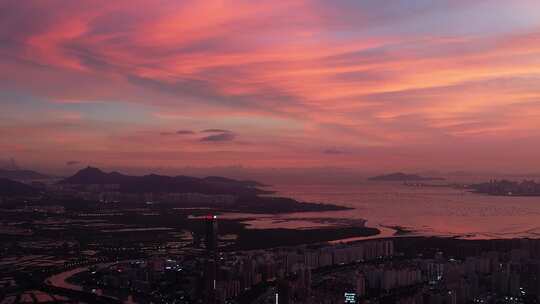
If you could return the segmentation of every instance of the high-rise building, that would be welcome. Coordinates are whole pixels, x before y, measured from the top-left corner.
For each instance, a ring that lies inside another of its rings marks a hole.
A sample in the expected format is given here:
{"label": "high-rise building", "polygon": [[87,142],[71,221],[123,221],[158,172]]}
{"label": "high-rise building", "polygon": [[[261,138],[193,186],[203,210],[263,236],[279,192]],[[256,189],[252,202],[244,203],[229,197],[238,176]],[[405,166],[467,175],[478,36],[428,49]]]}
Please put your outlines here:
{"label": "high-rise building", "polygon": [[290,303],[291,291],[291,287],[289,281],[286,279],[281,279],[283,280],[279,280],[277,284],[276,303],[281,304],[288,304]]}
{"label": "high-rise building", "polygon": [[219,269],[218,262],[219,262],[218,255],[218,229],[217,216],[213,215],[206,216],[205,230],[206,260],[204,275],[205,287],[205,302],[209,304],[217,302],[217,290],[218,278],[217,274]]}
{"label": "high-rise building", "polygon": [[211,256],[215,258],[217,257],[218,243],[218,224],[216,215],[210,215],[206,217],[206,232],[205,243],[208,256],[209,257]]}
{"label": "high-rise building", "polygon": [[366,279],[364,274],[360,272],[358,272],[356,276],[356,293],[357,297],[364,297],[366,294]]}

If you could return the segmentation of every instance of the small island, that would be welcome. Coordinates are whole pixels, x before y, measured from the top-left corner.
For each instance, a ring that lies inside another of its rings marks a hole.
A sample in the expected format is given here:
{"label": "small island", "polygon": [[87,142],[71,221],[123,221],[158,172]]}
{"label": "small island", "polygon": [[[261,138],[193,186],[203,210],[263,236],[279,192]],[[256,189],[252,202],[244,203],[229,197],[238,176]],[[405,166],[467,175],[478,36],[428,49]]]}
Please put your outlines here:
{"label": "small island", "polygon": [[419,175],[413,174],[408,174],[400,172],[395,172],[397,173],[394,173],[383,175],[376,176],[368,178],[368,180],[373,181],[382,181],[397,182],[420,181],[430,181],[445,180],[444,178],[436,177],[424,177]]}

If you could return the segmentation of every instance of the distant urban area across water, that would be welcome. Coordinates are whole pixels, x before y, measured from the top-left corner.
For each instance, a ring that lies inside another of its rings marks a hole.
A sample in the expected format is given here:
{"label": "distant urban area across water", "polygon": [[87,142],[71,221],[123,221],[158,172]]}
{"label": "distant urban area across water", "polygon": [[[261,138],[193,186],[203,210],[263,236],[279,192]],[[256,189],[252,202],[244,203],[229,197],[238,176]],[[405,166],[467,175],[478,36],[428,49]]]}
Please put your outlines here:
{"label": "distant urban area across water", "polygon": [[316,226],[333,226],[354,224],[366,219],[366,226],[378,228],[382,232],[376,237],[385,237],[393,235],[396,230],[391,227],[417,235],[454,236],[470,239],[486,239],[524,237],[536,238],[540,237],[540,197],[516,197],[494,196],[472,193],[467,190],[444,187],[409,187],[400,183],[364,182],[359,184],[337,185],[276,185],[272,187],[281,196],[290,197],[301,201],[329,203],[353,207],[353,210],[298,213],[271,215],[259,215],[254,219],[253,215],[233,214],[225,215],[232,218],[245,217],[251,219],[245,222],[252,228],[312,228]]}

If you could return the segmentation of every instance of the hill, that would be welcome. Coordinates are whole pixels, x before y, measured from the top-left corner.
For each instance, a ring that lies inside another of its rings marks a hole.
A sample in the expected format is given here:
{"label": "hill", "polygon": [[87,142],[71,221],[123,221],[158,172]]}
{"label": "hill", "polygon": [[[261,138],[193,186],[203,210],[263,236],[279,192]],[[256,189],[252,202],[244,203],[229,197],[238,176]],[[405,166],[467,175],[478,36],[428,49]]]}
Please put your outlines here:
{"label": "hill", "polygon": [[0,178],[2,178],[14,180],[40,180],[52,178],[50,176],[34,171],[30,170],[14,169],[0,169]]}
{"label": "hill", "polygon": [[210,176],[203,178],[203,180],[214,183],[218,183],[235,184],[240,186],[249,187],[262,187],[266,186],[266,185],[256,181],[250,180],[236,180],[224,177],[216,176]]}
{"label": "hill", "polygon": [[59,182],[60,184],[81,185],[80,186],[98,184],[96,185],[114,184],[119,185],[119,192],[136,193],[144,193],[148,192],[159,193],[191,193],[214,194],[247,195],[252,195],[272,193],[255,187],[260,185],[260,183],[252,181],[242,181],[221,177],[211,177],[201,178],[186,176],[168,176],[153,174],[141,176],[137,176],[125,175],[118,172],[113,172],[107,173],[97,168],[88,167],[79,171],[74,175]]}
{"label": "hill", "polygon": [[33,195],[39,193],[36,189],[28,185],[19,182],[4,178],[0,178],[0,196],[20,196]]}

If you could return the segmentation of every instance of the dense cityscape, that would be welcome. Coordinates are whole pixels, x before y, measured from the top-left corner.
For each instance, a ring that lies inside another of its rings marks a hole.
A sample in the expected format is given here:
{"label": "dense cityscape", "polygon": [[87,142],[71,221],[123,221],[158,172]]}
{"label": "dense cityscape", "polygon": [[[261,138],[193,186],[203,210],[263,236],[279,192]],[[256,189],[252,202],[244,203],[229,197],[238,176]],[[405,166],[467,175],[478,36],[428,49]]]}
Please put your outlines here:
{"label": "dense cityscape", "polygon": [[[405,228],[394,227],[394,237],[371,238],[380,232],[359,222],[354,226],[301,230],[246,229],[241,220],[231,219],[220,215],[237,210],[238,198],[249,192],[256,202],[265,197],[265,203],[279,205],[286,199],[292,211],[340,210],[339,206],[302,203],[285,198],[269,200],[271,192],[259,190],[261,183],[249,182],[249,186],[237,187],[241,181],[226,179],[199,185],[198,192],[186,192],[195,179],[184,178],[190,182],[174,184],[185,192],[148,192],[124,191],[122,184],[110,184],[99,169],[87,168],[70,177],[59,180],[38,182],[17,182],[9,179],[9,187],[4,187],[0,207],[0,236],[2,240],[0,264],[1,303],[269,303],[423,303],[427,304],[480,303],[537,303],[540,299],[540,241],[531,239],[487,240],[462,240],[458,238],[416,236]],[[259,210],[255,202],[251,216],[256,218]],[[96,171],[103,182],[97,183],[93,176]],[[277,207],[274,212],[290,212]],[[294,204],[302,204],[303,209],[296,208]],[[250,200],[242,198],[242,205]],[[233,189],[224,185],[233,184]]]}

